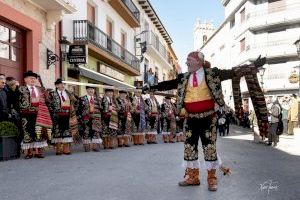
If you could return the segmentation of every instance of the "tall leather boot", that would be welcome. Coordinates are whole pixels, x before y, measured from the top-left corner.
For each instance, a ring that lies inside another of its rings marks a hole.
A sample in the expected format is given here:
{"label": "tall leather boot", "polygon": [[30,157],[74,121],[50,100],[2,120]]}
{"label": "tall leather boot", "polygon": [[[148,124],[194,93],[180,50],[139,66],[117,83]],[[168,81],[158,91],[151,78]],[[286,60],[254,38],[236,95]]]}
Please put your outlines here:
{"label": "tall leather boot", "polygon": [[169,142],[170,143],[174,143],[174,134],[172,133],[171,132],[169,136],[168,134]]}
{"label": "tall leather boot", "polygon": [[35,157],[38,158],[44,158],[42,150],[42,148],[36,148],[35,153]]}
{"label": "tall leather boot", "polygon": [[123,147],[124,143],[124,141],[123,136],[119,136],[117,137],[118,143],[118,147]]}
{"label": "tall leather boot", "polygon": [[144,138],[145,138],[143,134],[142,134],[140,135],[139,136],[139,145],[144,145]]}
{"label": "tall leather boot", "polygon": [[61,147],[61,143],[56,143],[55,145],[56,155],[62,155]]}
{"label": "tall leather boot", "polygon": [[211,191],[217,191],[217,180],[216,173],[216,169],[211,169],[213,170],[207,170],[208,174],[207,178],[208,186],[208,190]]}
{"label": "tall leather boot", "polygon": [[25,150],[24,151],[25,157],[23,158],[27,159],[31,159],[33,157],[32,150],[33,149],[27,149]]}
{"label": "tall leather boot", "polygon": [[104,149],[109,149],[109,139],[106,135],[104,138],[103,136],[103,143]]}
{"label": "tall leather boot", "polygon": [[67,155],[71,155],[70,147],[70,143],[66,143],[64,144],[63,145],[63,154]]}
{"label": "tall leather boot", "polygon": [[134,145],[138,145],[138,135],[133,135],[133,139]]}
{"label": "tall leather boot", "polygon": [[129,140],[129,136],[128,135],[125,135],[123,136],[124,144],[125,147],[130,147]]}
{"label": "tall leather boot", "polygon": [[90,150],[90,144],[83,144],[84,150],[85,152],[89,152]]}
{"label": "tall leather boot", "polygon": [[166,143],[167,143],[167,135],[162,135],[163,139],[163,142]]}
{"label": "tall leather boot", "polygon": [[186,168],[184,178],[185,179],[177,184],[180,186],[196,186],[200,185],[199,173],[199,169]]}

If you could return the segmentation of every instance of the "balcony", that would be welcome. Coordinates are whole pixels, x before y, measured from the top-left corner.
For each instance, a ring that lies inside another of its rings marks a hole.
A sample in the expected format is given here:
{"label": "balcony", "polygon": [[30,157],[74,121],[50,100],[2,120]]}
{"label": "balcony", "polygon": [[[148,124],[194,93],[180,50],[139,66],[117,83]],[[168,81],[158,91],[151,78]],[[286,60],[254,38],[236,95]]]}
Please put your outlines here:
{"label": "balcony", "polygon": [[259,10],[254,12],[252,12],[247,15],[247,19],[248,27],[250,27],[250,30],[260,30],[266,28],[264,27],[280,26],[278,25],[299,23],[300,19],[299,11],[300,7],[300,3],[287,3],[287,4],[281,7],[277,7],[270,9]]}
{"label": "balcony", "polygon": [[129,25],[133,28],[139,27],[140,25],[140,13],[138,9],[132,1],[133,0],[109,0],[108,2]]}
{"label": "balcony", "polygon": [[138,58],[136,57],[126,49],[119,44],[94,25],[90,23],[86,20],[73,20],[74,36],[74,43],[83,43],[88,44],[89,50],[89,54],[99,59],[108,64],[113,66],[122,71],[124,71],[133,76],[138,76],[140,73],[140,63]]}
{"label": "balcony", "polygon": [[170,59],[169,58],[167,49],[155,34],[151,31],[147,31],[142,34],[141,39],[142,42],[146,41],[147,43],[147,53],[152,54],[156,59],[161,61],[161,62],[166,64],[170,69],[173,69],[173,67]]}

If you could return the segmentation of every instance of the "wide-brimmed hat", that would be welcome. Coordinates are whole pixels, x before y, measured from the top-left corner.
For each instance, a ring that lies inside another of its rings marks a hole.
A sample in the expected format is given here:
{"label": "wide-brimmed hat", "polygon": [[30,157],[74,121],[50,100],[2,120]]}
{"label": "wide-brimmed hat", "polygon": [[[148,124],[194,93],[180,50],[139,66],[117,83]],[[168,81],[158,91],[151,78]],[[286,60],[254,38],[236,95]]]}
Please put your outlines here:
{"label": "wide-brimmed hat", "polygon": [[54,85],[63,84],[63,80],[60,78],[59,78],[53,83],[56,84]]}
{"label": "wide-brimmed hat", "polygon": [[26,71],[28,72],[25,72],[23,76],[24,78],[29,77],[33,77],[38,78],[38,74],[35,73],[31,71]]}
{"label": "wide-brimmed hat", "polygon": [[86,88],[87,89],[95,89],[95,87],[87,85]]}
{"label": "wide-brimmed hat", "polygon": [[127,94],[127,91],[123,90],[121,90],[120,89],[119,94]]}
{"label": "wide-brimmed hat", "polygon": [[106,87],[105,92],[113,92],[113,89],[107,88]]}

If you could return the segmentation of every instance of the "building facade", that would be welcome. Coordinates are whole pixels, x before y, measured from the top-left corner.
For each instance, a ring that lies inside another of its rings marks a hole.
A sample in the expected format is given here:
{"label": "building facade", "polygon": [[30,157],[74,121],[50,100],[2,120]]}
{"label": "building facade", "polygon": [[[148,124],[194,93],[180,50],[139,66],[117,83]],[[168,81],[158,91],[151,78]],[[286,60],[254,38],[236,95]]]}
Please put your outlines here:
{"label": "building facade", "polygon": [[[147,72],[150,70],[155,74],[156,82],[158,82],[172,79],[176,73],[180,70],[177,57],[172,47],[172,39],[154,9],[149,0],[144,1],[138,0],[138,7],[140,11],[141,17],[141,25],[139,31],[136,38],[137,44],[137,54],[141,55],[140,43],[146,45],[146,50],[143,54],[143,59],[141,63],[141,76],[136,79],[147,83]],[[163,98],[162,96],[157,99],[161,102]]]}
{"label": "building facade", "polygon": [[28,70],[31,70],[40,74],[46,88],[47,87],[53,88],[54,87],[53,83],[57,77],[61,76],[62,72],[59,63],[54,61],[51,65],[48,65],[47,59],[48,55],[47,52],[52,52],[52,57],[55,53],[59,55],[59,35],[60,29],[59,22],[64,14],[70,14],[75,12],[76,10],[75,6],[68,0],[49,0],[45,1],[35,0],[4,0],[0,2],[0,73],[7,74],[5,75],[14,77],[22,83],[23,81],[23,73]]}
{"label": "building facade", "polygon": [[[258,75],[259,80],[264,90],[266,96],[281,96],[288,94],[297,93],[298,89],[298,84],[293,84],[289,82],[289,77],[291,73],[299,63],[297,56],[297,52],[294,43],[300,36],[300,1],[294,0],[220,0],[225,9],[225,19],[223,23],[201,48],[205,55],[207,60],[211,62],[213,67],[218,67],[224,69],[229,69],[235,66],[251,63],[260,55],[267,57],[267,62],[264,68],[266,69],[264,74]],[[227,104],[233,107],[233,102],[231,85],[231,81],[226,81],[222,83],[224,96]],[[250,104],[246,82],[242,80],[241,84],[242,94],[244,98],[245,105]]]}
{"label": "building facade", "polygon": [[[135,55],[135,43],[134,38],[136,34],[136,30],[140,25],[140,13],[136,6],[136,2],[129,0],[126,1],[122,0],[82,0],[75,3],[80,10],[72,15],[63,17],[63,35],[70,41],[72,45],[86,45],[86,64],[82,64],[74,65],[64,61],[65,79],[69,81],[85,83],[92,83],[102,85],[108,85],[126,89],[133,88],[135,77],[140,75],[140,64],[139,60]],[[77,86],[78,92],[81,95],[85,93],[85,87],[81,86]],[[103,89],[99,88],[98,92],[103,94]]]}

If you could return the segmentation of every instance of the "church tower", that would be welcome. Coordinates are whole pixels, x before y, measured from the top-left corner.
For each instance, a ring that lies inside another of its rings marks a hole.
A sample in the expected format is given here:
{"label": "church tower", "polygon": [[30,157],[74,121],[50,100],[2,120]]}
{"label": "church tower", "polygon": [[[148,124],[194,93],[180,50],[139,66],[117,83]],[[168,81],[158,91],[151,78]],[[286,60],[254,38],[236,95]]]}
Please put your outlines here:
{"label": "church tower", "polygon": [[212,23],[213,22],[206,22],[208,21],[201,22],[200,19],[197,19],[195,24],[194,27],[193,33],[194,39],[194,50],[200,50],[201,48],[209,38],[214,32],[215,29]]}

